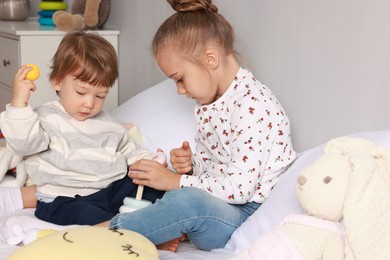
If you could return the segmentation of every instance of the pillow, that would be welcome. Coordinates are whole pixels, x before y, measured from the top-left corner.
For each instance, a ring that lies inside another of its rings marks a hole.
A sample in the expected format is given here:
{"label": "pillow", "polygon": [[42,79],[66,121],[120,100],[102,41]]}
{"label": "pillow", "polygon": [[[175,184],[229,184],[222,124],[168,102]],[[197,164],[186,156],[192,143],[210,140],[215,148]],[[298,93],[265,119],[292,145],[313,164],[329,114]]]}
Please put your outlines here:
{"label": "pillow", "polygon": [[[227,244],[224,249],[217,249],[220,250],[227,250],[234,254],[236,254],[248,249],[255,239],[264,233],[274,228],[289,214],[300,214],[304,212],[296,196],[295,187],[296,180],[300,172],[312,163],[323,154],[324,145],[319,146],[314,148],[300,154],[291,166],[285,173],[267,199],[255,213],[234,232],[230,240]],[[385,131],[367,132],[350,135],[358,138],[364,138],[390,149],[390,130]]]}
{"label": "pillow", "polygon": [[8,259],[12,260],[33,259],[47,260],[56,259],[148,259],[159,259],[158,252],[154,244],[145,237],[140,234],[133,231],[120,229],[114,230],[101,227],[87,227],[83,226],[59,231],[46,230],[49,234],[45,235],[23,247],[15,251]]}
{"label": "pillow", "polygon": [[183,141],[189,141],[193,151],[195,148],[194,137],[195,129],[194,108],[195,104],[193,100],[187,98],[176,93],[176,87],[170,78],[155,85],[131,98],[127,101],[111,112],[111,115],[121,123],[134,122],[139,128],[145,139],[145,146],[153,151],[157,151],[157,148],[161,148],[168,157],[171,149],[180,147]]}

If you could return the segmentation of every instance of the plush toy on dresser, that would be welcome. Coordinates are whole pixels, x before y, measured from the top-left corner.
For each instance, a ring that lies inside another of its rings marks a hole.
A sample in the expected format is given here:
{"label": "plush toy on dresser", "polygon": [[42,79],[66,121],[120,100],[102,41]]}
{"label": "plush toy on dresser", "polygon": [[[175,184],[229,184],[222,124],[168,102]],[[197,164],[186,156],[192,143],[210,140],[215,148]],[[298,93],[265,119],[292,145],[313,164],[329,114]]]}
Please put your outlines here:
{"label": "plush toy on dresser", "polygon": [[59,30],[68,31],[78,30],[83,29],[97,29],[101,27],[107,19],[109,14],[110,8],[110,0],[74,0],[71,7],[71,13],[64,11],[56,11],[53,16],[53,21],[56,26]]}
{"label": "plush toy on dresser", "polygon": [[237,259],[342,259],[390,259],[390,152],[382,147],[363,139],[344,137],[330,140],[325,147],[325,154],[319,158],[316,162],[301,172],[297,179],[296,190],[298,199],[307,215],[288,215],[277,228],[259,237],[248,250],[239,255]]}

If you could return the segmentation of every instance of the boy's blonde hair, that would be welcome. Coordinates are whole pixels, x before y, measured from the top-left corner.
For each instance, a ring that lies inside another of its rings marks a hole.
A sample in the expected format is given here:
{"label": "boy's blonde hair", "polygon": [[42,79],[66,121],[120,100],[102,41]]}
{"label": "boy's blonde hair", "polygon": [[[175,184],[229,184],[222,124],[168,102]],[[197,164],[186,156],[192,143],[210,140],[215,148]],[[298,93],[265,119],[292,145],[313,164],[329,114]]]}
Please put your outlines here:
{"label": "boy's blonde hair", "polygon": [[182,54],[193,60],[197,60],[203,52],[210,44],[214,44],[223,49],[226,54],[236,53],[233,48],[234,38],[234,34],[233,29],[227,20],[223,16],[218,13],[217,7],[213,4],[211,0],[167,0],[173,9],[177,12],[167,19],[159,28],[154,37],[152,45],[153,54],[156,57],[159,51],[168,47]]}
{"label": "boy's blonde hair", "polygon": [[105,39],[97,34],[84,32],[85,31],[74,31],[66,34],[62,40],[52,60],[50,80],[59,82],[67,76],[72,74],[77,79],[95,86],[108,88],[112,86],[118,77],[118,61],[116,52],[113,46]]}

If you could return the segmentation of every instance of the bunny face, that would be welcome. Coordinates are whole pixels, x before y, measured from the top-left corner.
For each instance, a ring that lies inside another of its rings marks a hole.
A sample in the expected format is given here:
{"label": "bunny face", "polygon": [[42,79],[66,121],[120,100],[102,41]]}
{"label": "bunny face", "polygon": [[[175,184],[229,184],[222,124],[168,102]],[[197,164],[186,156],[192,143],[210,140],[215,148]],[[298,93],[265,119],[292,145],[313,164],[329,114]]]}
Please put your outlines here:
{"label": "bunny face", "polygon": [[347,191],[350,174],[352,169],[350,161],[344,156],[337,154],[326,154],[318,159],[316,162],[307,168],[298,176],[296,189],[299,201],[306,212],[311,215],[324,219],[334,221],[339,221],[343,215],[344,202]]}

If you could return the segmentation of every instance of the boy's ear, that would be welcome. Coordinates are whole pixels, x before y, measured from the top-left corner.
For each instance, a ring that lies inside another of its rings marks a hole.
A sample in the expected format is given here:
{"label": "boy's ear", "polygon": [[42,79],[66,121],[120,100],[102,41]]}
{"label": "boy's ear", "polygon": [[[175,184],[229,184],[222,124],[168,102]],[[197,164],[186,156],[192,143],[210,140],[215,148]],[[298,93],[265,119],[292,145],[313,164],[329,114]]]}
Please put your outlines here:
{"label": "boy's ear", "polygon": [[60,91],[61,89],[61,81],[54,79],[52,80],[51,81],[52,86],[56,91]]}
{"label": "boy's ear", "polygon": [[215,49],[209,48],[211,49],[207,49],[204,54],[204,59],[206,63],[206,67],[207,66],[212,69],[216,69],[219,65],[219,58],[218,53]]}

